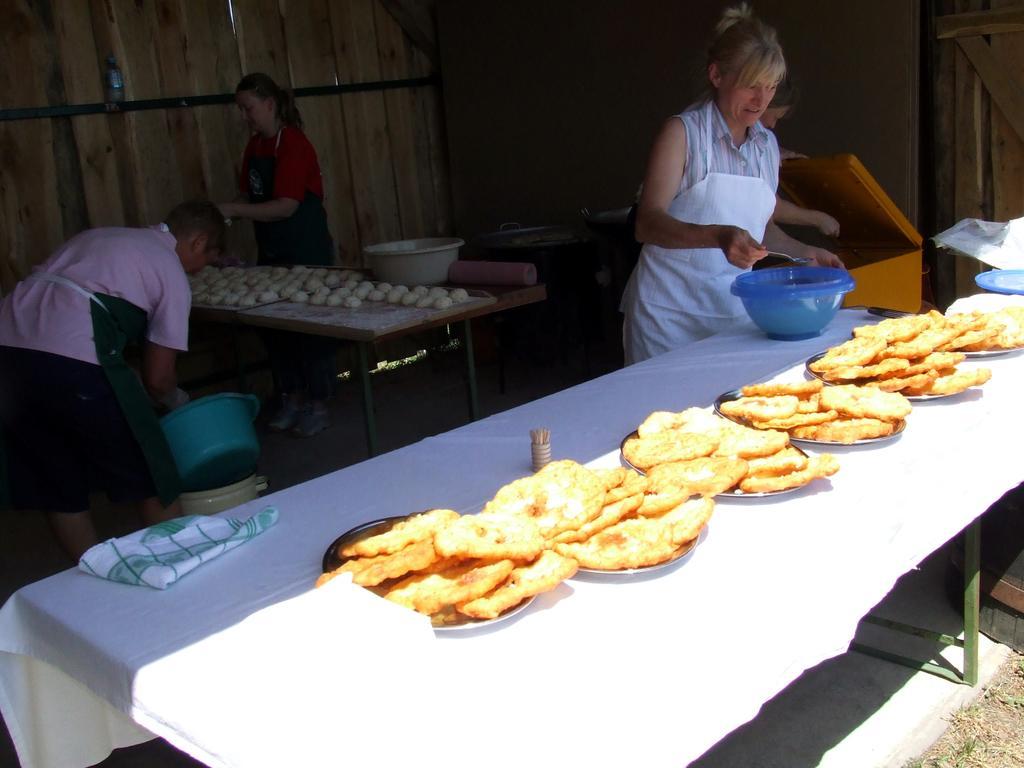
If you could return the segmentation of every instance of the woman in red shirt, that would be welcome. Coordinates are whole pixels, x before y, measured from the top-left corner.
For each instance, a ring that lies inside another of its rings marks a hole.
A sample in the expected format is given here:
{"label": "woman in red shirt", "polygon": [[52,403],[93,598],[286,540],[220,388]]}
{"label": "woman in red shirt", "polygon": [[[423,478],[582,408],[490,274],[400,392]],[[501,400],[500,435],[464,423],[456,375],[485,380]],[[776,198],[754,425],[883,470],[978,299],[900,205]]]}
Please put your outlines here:
{"label": "woman in red shirt", "polygon": [[[330,265],[333,248],[323,205],[323,183],[315,149],[301,129],[302,121],[291,93],[280,88],[267,74],[247,74],[236,87],[236,102],[252,133],[244,152],[240,180],[240,198],[219,206],[225,217],[253,220],[260,264],[287,265]],[[330,425],[326,401],[330,395],[335,372],[333,343],[313,336],[276,332],[265,335],[276,387],[282,398],[281,408],[268,425],[279,432],[290,429],[298,436],[311,436]]]}

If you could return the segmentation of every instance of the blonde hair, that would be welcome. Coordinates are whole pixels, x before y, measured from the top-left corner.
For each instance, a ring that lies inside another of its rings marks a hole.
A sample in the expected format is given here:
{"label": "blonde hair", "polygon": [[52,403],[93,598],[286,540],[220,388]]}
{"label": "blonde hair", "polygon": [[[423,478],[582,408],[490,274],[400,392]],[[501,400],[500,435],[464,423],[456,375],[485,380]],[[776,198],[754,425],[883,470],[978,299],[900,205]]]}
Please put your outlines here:
{"label": "blonde hair", "polygon": [[736,74],[738,85],[751,86],[765,84],[775,84],[782,80],[786,73],[785,59],[774,29],[756,18],[750,5],[744,2],[725,10],[715,29],[715,37],[708,49],[708,65],[715,63],[722,74]]}

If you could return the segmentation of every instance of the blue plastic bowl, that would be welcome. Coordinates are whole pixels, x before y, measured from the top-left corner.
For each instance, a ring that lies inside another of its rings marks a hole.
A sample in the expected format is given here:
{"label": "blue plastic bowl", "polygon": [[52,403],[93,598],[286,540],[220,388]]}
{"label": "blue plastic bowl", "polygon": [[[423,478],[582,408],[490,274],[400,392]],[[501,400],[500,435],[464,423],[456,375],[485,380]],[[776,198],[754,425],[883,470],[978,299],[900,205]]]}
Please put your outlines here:
{"label": "blue plastic bowl", "polygon": [[186,491],[190,492],[214,489],[229,485],[252,474],[255,470],[260,448],[253,422],[259,410],[259,399],[253,395],[223,393],[198,399],[164,416],[160,421]]}
{"label": "blue plastic bowl", "polygon": [[740,298],[751,320],[772,339],[799,340],[819,336],[839,309],[845,294],[853,290],[855,283],[849,273],[842,269],[822,267],[781,267],[756,270],[738,275],[731,286],[731,293]]}

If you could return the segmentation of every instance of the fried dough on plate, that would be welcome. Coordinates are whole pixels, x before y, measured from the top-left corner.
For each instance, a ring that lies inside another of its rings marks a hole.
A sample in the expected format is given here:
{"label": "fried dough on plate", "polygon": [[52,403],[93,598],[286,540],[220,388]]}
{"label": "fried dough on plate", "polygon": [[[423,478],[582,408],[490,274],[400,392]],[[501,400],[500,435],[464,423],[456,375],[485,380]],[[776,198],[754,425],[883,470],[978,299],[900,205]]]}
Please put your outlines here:
{"label": "fried dough on plate", "polygon": [[[965,360],[966,356],[962,352],[944,351],[936,351],[922,358],[908,361],[908,367],[893,374],[891,376],[908,377],[926,373],[930,371],[939,371],[952,368]],[[888,378],[888,375],[877,377],[879,378]]]}
{"label": "fried dough on plate", "polygon": [[673,430],[659,433],[647,438],[634,437],[626,440],[622,449],[623,454],[629,463],[643,471],[655,465],[671,461],[688,460],[709,455],[716,449],[718,442],[717,437],[699,433]]}
{"label": "fried dough on plate", "polygon": [[886,347],[878,356],[879,360],[891,358],[899,358],[914,359],[923,357],[948,343],[958,335],[958,330],[954,328],[933,326],[907,341],[894,343]]}
{"label": "fried dough on plate", "polygon": [[345,557],[372,557],[377,555],[394,553],[415,542],[427,538],[431,538],[437,530],[459,517],[458,512],[446,509],[437,509],[410,517],[395,524],[389,531],[357,541],[341,549],[340,554]]}
{"label": "fried dough on plate", "polygon": [[678,547],[696,538],[712,516],[715,506],[714,500],[709,497],[697,497],[683,504],[665,515],[661,519],[664,523],[670,526],[672,542]]}
{"label": "fried dough on plate", "polygon": [[403,580],[390,589],[385,595],[387,599],[425,614],[435,614],[445,606],[473,600],[486,594],[504,581],[513,572],[515,565],[510,559],[493,562],[471,560],[459,563],[440,572],[425,574],[415,574]]}
{"label": "fried dough on plate", "polygon": [[722,402],[719,408],[723,415],[733,418],[738,418],[746,420],[766,420],[786,418],[796,413],[800,400],[794,395],[774,395],[753,397],[745,396],[730,401]]}
{"label": "fried dough on plate", "polygon": [[763,477],[787,474],[806,468],[809,458],[801,451],[790,445],[781,451],[770,456],[751,459],[747,461],[748,467],[747,476],[754,476]]}
{"label": "fried dough on plate", "polygon": [[713,452],[713,456],[733,457],[747,459],[772,455],[789,445],[789,436],[785,431],[755,429],[736,424],[730,424],[727,429],[723,429],[718,446]]}
{"label": "fried dough on plate", "polygon": [[821,408],[835,411],[853,418],[871,418],[889,421],[897,421],[906,417],[912,410],[911,404],[902,394],[882,391],[875,388],[867,388],[854,385],[839,385],[824,388],[820,395]]}
{"label": "fried dough on plate", "polygon": [[682,413],[666,411],[655,411],[650,414],[637,428],[638,435],[643,438],[662,432],[678,428],[683,425],[685,418]]}
{"label": "fried dough on plate", "polygon": [[947,343],[938,348],[942,351],[951,351],[967,349],[979,347],[986,348],[998,336],[998,332],[995,328],[982,327],[977,329],[964,332],[957,336]]}
{"label": "fried dough on plate", "polygon": [[516,568],[505,580],[492,591],[482,596],[467,602],[458,603],[456,607],[459,612],[476,619],[492,619],[531,596],[552,590],[564,580],[575,574],[578,568],[577,562],[548,549],[534,563]]}
{"label": "fried dough on plate", "polygon": [[417,571],[427,567],[439,559],[431,539],[423,539],[393,553],[366,558],[357,558],[346,561],[337,571],[342,572],[353,572],[353,582],[362,586],[374,586],[386,580],[402,576],[412,571]]}
{"label": "fried dough on plate", "polygon": [[585,540],[600,531],[616,523],[636,511],[644,501],[643,492],[620,499],[605,505],[598,516],[577,529],[561,532],[552,541],[559,543],[568,543]]}
{"label": "fried dough on plate", "polygon": [[900,392],[907,395],[914,391],[926,391],[930,386],[932,381],[938,377],[938,371],[930,370],[915,375],[894,377],[865,382],[863,386],[877,389],[887,392]]}
{"label": "fried dough on plate", "polygon": [[742,387],[740,392],[743,397],[767,397],[781,395],[792,395],[802,399],[806,398],[820,391],[823,385],[819,379],[810,379],[797,382],[766,382]]}
{"label": "fried dough on plate", "polygon": [[972,370],[958,371],[945,376],[940,376],[929,383],[927,387],[920,390],[910,390],[907,394],[951,395],[964,391],[969,388],[983,384],[991,378],[991,371],[985,367]]}
{"label": "fried dough on plate", "polygon": [[810,365],[810,369],[818,374],[830,369],[849,366],[866,365],[870,363],[886,348],[887,344],[884,339],[865,336],[859,336],[830,348],[821,358]]}
{"label": "fried dough on plate", "polygon": [[577,543],[557,543],[554,548],[559,554],[576,560],[581,567],[602,570],[620,570],[643,567],[659,563],[671,557],[679,546],[672,543],[671,530],[656,518],[630,518],[615,524],[597,533],[585,541]]}
{"label": "fried dough on plate", "polygon": [[839,419],[822,424],[806,427],[801,427],[793,429],[793,437],[806,439],[845,444],[851,444],[861,440],[887,436],[893,434],[896,424],[892,422],[869,418],[852,418],[848,419]]}
{"label": "fried dough on plate", "polygon": [[714,507],[713,499],[698,496],[665,515],[652,518],[629,518],[601,531],[584,542],[555,545],[558,554],[577,560],[582,567],[601,570],[620,570],[644,567],[662,562],[671,558],[683,544],[695,538],[710,517]]}
{"label": "fried dough on plate", "polygon": [[647,489],[642,497],[642,501],[636,512],[637,516],[648,517],[660,516],[677,507],[693,495],[689,488],[675,484],[664,483],[661,488],[657,488],[648,483]]}
{"label": "fried dough on plate", "polygon": [[514,481],[502,487],[485,506],[483,513],[530,517],[537,525],[543,537],[550,538],[565,530],[577,528],[598,515],[604,502],[605,484],[602,478],[576,462],[563,460],[550,463],[534,475]]}
{"label": "fried dough on plate", "polygon": [[854,336],[859,336],[879,338],[889,343],[906,341],[916,336],[931,326],[933,320],[926,315],[908,315],[903,317],[886,319],[874,325],[856,327],[853,331]]}
{"label": "fried dough on plate", "polygon": [[764,493],[785,490],[806,485],[815,479],[832,475],[840,468],[837,460],[832,454],[822,454],[817,456],[810,457],[805,468],[791,473],[773,476],[750,476],[740,481],[739,488],[746,493]]}
{"label": "fried dough on plate", "polygon": [[605,492],[604,503],[605,506],[635,495],[645,493],[648,485],[646,477],[633,470],[627,470],[628,474],[623,484]]}
{"label": "fried dough on plate", "polygon": [[901,375],[900,371],[907,369],[911,364],[904,358],[889,358],[878,363],[859,366],[846,366],[829,369],[822,374],[823,378],[828,381],[854,381],[858,379],[882,377],[888,375]]}
{"label": "fried dough on plate", "polygon": [[1016,306],[1008,306],[989,314],[987,319],[986,326],[997,330],[996,338],[989,340],[987,349],[1014,349],[1024,346],[1024,307]]}
{"label": "fried dough on plate", "polygon": [[648,473],[648,481],[651,486],[657,488],[665,486],[682,486],[687,488],[694,494],[712,496],[730,490],[748,473],[748,462],[742,459],[730,457],[704,457],[685,462],[674,462],[658,465]]}
{"label": "fried dough on plate", "polygon": [[838,418],[838,413],[832,410],[803,413],[799,412],[788,418],[768,421],[756,421],[752,423],[753,427],[763,430],[774,430],[787,431],[796,427],[813,425],[823,423]]}
{"label": "fried dough on plate", "polygon": [[630,475],[635,473],[625,467],[617,467],[613,468],[604,468],[591,470],[603,483],[606,492],[611,491],[622,486]]}
{"label": "fried dough on plate", "polygon": [[534,559],[544,548],[544,538],[537,523],[530,517],[481,513],[476,515],[464,515],[435,534],[433,545],[439,554],[446,557],[528,560]]}

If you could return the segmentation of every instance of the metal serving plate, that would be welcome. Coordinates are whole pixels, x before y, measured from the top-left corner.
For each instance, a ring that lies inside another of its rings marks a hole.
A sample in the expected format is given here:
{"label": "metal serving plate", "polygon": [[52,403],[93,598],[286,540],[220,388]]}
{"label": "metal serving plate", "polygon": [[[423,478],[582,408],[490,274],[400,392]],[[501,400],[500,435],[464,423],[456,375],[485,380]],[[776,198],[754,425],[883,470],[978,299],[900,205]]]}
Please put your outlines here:
{"label": "metal serving plate", "polygon": [[[827,353],[823,352],[809,357],[805,364],[805,369],[809,375],[821,381],[827,386],[833,386],[841,384],[856,384],[857,380],[839,382],[827,381],[822,376],[811,369],[812,364],[823,357]],[[948,393],[944,394],[903,395],[910,401],[924,401],[949,397],[959,393]]]}
{"label": "metal serving plate", "polygon": [[1013,348],[1011,349],[1000,349],[969,351],[962,351],[968,359],[983,358],[996,357],[1019,352],[1024,348]]}
{"label": "metal serving plate", "polygon": [[[800,443],[808,445],[845,446],[865,445],[888,441],[894,439],[900,435],[906,427],[906,421],[901,419],[891,434],[873,438],[865,438],[849,443],[801,438],[790,436],[791,443]],[[720,405],[725,402],[737,399],[742,396],[740,389],[734,389],[721,394],[715,399],[714,409],[720,416],[736,423],[748,426],[741,420],[729,417],[721,412]]]}
{"label": "metal serving plate", "polygon": [[[350,558],[340,555],[341,548],[356,541],[387,532],[397,523],[405,520],[413,515],[390,517],[367,522],[354,527],[337,537],[326,550],[322,559],[322,571],[326,573],[335,570]],[[431,616],[431,623],[434,631],[454,631],[475,629],[505,621],[524,610],[536,597],[531,596],[492,619],[480,620],[459,614],[453,609],[447,609]],[[383,596],[384,590],[374,587],[367,587],[373,593]]]}
{"label": "metal serving plate", "polygon": [[705,524],[697,538],[687,542],[675,551],[669,559],[652,565],[629,569],[610,570],[579,567],[577,571],[577,576],[581,574],[595,576],[628,576],[644,574],[648,574],[679,565],[692,556],[696,548],[707,536],[707,524]]}
{"label": "metal serving plate", "polygon": [[[798,486],[781,490],[752,493],[744,492],[737,488],[722,493],[716,494],[714,498],[732,499],[733,498],[760,498],[790,493],[800,490],[805,486]],[[631,464],[624,454],[623,448],[626,441],[634,437],[638,437],[637,431],[634,431],[622,439],[620,446],[620,458],[623,464],[642,475],[646,475],[646,472]],[[804,451],[797,446],[791,446],[805,456]],[[723,415],[715,407],[719,417]]]}

